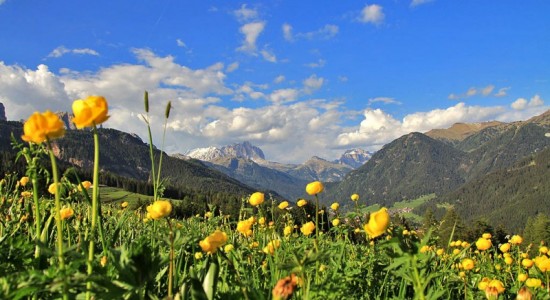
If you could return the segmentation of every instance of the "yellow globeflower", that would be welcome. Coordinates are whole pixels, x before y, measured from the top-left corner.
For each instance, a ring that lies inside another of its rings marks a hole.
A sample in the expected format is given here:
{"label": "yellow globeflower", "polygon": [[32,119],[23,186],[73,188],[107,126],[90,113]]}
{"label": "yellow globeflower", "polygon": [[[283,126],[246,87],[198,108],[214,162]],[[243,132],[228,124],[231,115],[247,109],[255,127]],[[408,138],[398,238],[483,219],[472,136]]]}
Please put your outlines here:
{"label": "yellow globeflower", "polygon": [[278,206],[278,208],[282,210],[286,209],[289,205],[288,201],[285,201],[281,202]]}
{"label": "yellow globeflower", "polygon": [[500,280],[494,279],[490,281],[487,287],[488,288],[495,288],[499,295],[505,291],[504,285]]}
{"label": "yellow globeflower", "polygon": [[483,251],[489,249],[492,245],[492,243],[490,239],[488,239],[481,237],[476,241],[476,245],[477,249]]}
{"label": "yellow globeflower", "polygon": [[170,202],[165,200],[157,200],[152,204],[148,206],[147,207],[148,216],[152,219],[157,220],[169,215],[170,214],[172,210],[172,206]]}
{"label": "yellow globeflower", "polygon": [[50,184],[48,188],[48,192],[53,195],[55,195],[58,184],[61,188],[61,183],[53,183],[51,184]]}
{"label": "yellow globeflower", "polygon": [[121,207],[123,208],[127,208],[129,204],[127,201],[125,201],[121,203]]}
{"label": "yellow globeflower", "polygon": [[509,252],[511,246],[510,243],[506,243],[502,244],[499,248],[501,252],[505,253]]}
{"label": "yellow globeflower", "polygon": [[306,192],[310,195],[316,195],[320,193],[324,190],[324,188],[323,184],[319,181],[315,181],[306,185]]}
{"label": "yellow globeflower", "polygon": [[25,123],[23,128],[24,134],[21,138],[27,142],[31,142],[39,144],[43,142],[47,139],[52,139],[62,137],[65,133],[65,129],[64,124],[59,117],[54,113],[48,110],[47,112],[41,113],[37,112],[33,113]]}
{"label": "yellow globeflower", "polygon": [[543,255],[541,256],[539,256],[534,259],[536,266],[543,272],[545,272],[550,271],[550,260],[547,256]]}
{"label": "yellow globeflower", "polygon": [[488,286],[491,281],[489,278],[485,277],[478,283],[478,289],[481,290],[485,290]]}
{"label": "yellow globeflower", "polygon": [[522,243],[523,242],[523,238],[521,236],[517,235],[513,235],[509,241],[510,243],[514,245],[518,245]]}
{"label": "yellow globeflower", "polygon": [[273,255],[276,249],[277,249],[280,247],[281,241],[279,240],[272,240],[274,241],[270,241],[263,249],[263,251],[264,253]]}
{"label": "yellow globeflower", "polygon": [[311,221],[302,225],[302,228],[301,226],[300,230],[304,235],[308,235],[312,234],[316,227],[314,223]]}
{"label": "yellow globeflower", "polygon": [[92,185],[93,184],[89,181],[84,181],[80,183],[82,184],[78,186],[78,190],[81,191],[82,191],[82,187],[84,187],[84,189],[89,189]]}
{"label": "yellow globeflower", "polygon": [[28,198],[32,196],[32,192],[28,191],[23,191],[22,193],[21,191],[21,196],[25,198]]}
{"label": "yellow globeflower", "polygon": [[299,199],[301,200],[298,200],[297,205],[298,207],[302,207],[306,205],[307,205],[307,201],[303,199]]}
{"label": "yellow globeflower", "polygon": [[195,259],[198,260],[202,259],[203,255],[202,252],[196,252],[194,255]]}
{"label": "yellow globeflower", "polygon": [[542,246],[539,248],[539,252],[544,254],[548,253],[549,249],[547,246]]}
{"label": "yellow globeflower", "polygon": [[283,234],[284,232],[284,236],[290,236],[288,235],[292,234],[293,230],[293,226],[286,226],[284,229]]}
{"label": "yellow globeflower", "polygon": [[253,206],[257,206],[263,203],[264,201],[264,194],[260,192],[256,192],[252,194],[249,199],[249,203]]}
{"label": "yellow globeflower", "polygon": [[340,224],[340,220],[337,218],[332,220],[332,225],[336,227],[337,226]]}
{"label": "yellow globeflower", "polygon": [[228,238],[225,232],[218,230],[215,231],[215,232],[211,234],[203,240],[198,243],[203,251],[208,253],[211,254],[215,253],[218,249],[226,243]]}
{"label": "yellow globeflower", "polygon": [[390,219],[389,213],[385,207],[384,207],[377,211],[370,214],[369,222],[364,225],[364,229],[370,238],[375,238],[383,234],[386,230],[389,225]]}
{"label": "yellow globeflower", "polygon": [[338,204],[340,203],[335,202],[331,204],[330,208],[335,211],[336,211],[338,210],[340,205]]}
{"label": "yellow globeflower", "polygon": [[228,253],[234,249],[234,246],[231,244],[227,244],[224,248],[224,252]]}
{"label": "yellow globeflower", "polygon": [[251,228],[254,223],[254,219],[252,218],[249,219],[240,221],[237,224],[237,231],[246,236],[250,236],[254,233],[253,232]]}
{"label": "yellow globeflower", "polygon": [[61,208],[60,213],[61,219],[64,220],[71,218],[74,214],[74,210],[73,209],[69,207],[66,207],[62,209]]}
{"label": "yellow globeflower", "polygon": [[526,258],[521,261],[522,266],[526,268],[530,268],[534,265],[534,261],[528,258]]}
{"label": "yellow globeflower", "polygon": [[514,261],[512,257],[508,256],[507,258],[506,256],[504,260],[507,265],[511,265],[513,262]]}
{"label": "yellow globeflower", "polygon": [[536,288],[541,287],[542,283],[541,279],[535,278],[528,278],[525,282],[526,286],[533,288]]}
{"label": "yellow globeflower", "polygon": [[475,261],[469,258],[466,258],[461,261],[461,265],[464,270],[472,270],[475,266]]}
{"label": "yellow globeflower", "polygon": [[73,102],[72,107],[74,115],[73,121],[77,128],[80,129],[86,127],[91,127],[95,125],[98,125],[104,122],[109,118],[108,113],[108,107],[107,102],[104,97],[100,96],[90,96],[83,100],[80,99]]}
{"label": "yellow globeflower", "polygon": [[24,187],[29,181],[29,177],[25,176],[23,176],[19,181],[20,185]]}
{"label": "yellow globeflower", "polygon": [[358,201],[359,199],[359,195],[357,194],[352,194],[351,196],[351,200],[354,201]]}
{"label": "yellow globeflower", "polygon": [[518,276],[518,281],[523,282],[527,280],[528,276],[526,273],[520,273]]}

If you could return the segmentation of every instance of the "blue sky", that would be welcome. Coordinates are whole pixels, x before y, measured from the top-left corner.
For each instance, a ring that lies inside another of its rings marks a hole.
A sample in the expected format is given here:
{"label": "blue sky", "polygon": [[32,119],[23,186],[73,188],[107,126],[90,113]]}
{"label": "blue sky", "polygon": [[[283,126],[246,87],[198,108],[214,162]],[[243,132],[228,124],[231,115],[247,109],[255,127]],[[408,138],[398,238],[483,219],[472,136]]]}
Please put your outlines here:
{"label": "blue sky", "polygon": [[357,147],[373,151],[405,133],[448,127],[457,122],[509,121],[524,120],[549,109],[550,81],[550,1],[444,1],[440,0],[386,1],[164,1],[46,1],[0,0],[0,100],[5,106],[8,119],[25,119],[35,110],[69,111],[73,100],[93,94],[105,95],[109,103],[111,117],[105,126],[136,133],[146,140],[146,127],[141,119],[143,90],[150,92],[155,140],[159,145],[165,104],[171,99],[174,108],[168,123],[166,151],[182,153],[197,147],[220,146],[247,140],[263,149],[268,159],[281,162],[302,162],[314,155],[333,160],[347,149]]}

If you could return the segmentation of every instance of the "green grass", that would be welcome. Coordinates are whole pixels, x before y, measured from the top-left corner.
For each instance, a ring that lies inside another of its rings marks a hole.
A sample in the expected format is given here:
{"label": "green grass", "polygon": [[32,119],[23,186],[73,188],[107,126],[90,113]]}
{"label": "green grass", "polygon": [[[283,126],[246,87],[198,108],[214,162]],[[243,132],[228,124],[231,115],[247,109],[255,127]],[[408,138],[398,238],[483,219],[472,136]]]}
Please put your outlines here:
{"label": "green grass", "polygon": [[141,194],[130,192],[120,188],[104,186],[100,188],[100,195],[102,203],[117,203],[117,202],[121,203],[125,201],[128,202],[130,207],[134,207],[139,204],[137,203],[152,202],[153,197]]}
{"label": "green grass", "polygon": [[[417,215],[412,212],[413,209],[436,197],[436,194],[428,194],[412,200],[406,200],[394,203],[393,207],[389,207],[390,211],[399,212],[399,214],[408,219],[418,223],[422,221],[422,216]],[[367,207],[366,210],[368,212],[372,212],[376,211],[380,209],[380,204],[375,204]]]}

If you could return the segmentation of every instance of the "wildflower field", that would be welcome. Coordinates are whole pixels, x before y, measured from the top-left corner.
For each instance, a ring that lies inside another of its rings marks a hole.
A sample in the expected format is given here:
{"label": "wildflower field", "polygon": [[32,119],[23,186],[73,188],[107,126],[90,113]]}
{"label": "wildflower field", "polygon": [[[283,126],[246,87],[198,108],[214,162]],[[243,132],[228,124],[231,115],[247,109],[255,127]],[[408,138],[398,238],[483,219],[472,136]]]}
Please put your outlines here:
{"label": "wildflower field", "polygon": [[[511,236],[507,243],[497,243],[489,232],[472,241],[448,240],[445,247],[436,246],[437,238],[430,231],[412,228],[396,221],[385,207],[368,214],[360,194],[344,195],[348,203],[335,203],[323,209],[318,205],[324,189],[322,182],[312,182],[303,188],[310,197],[293,203],[286,201],[279,202],[260,192],[244,197],[239,215],[226,215],[214,207],[192,218],[178,219],[173,217],[173,205],[178,199],[162,199],[161,160],[156,161],[151,147],[153,197],[149,204],[137,207],[124,201],[101,203],[98,180],[100,147],[97,137],[97,126],[109,119],[107,102],[103,97],[93,96],[73,103],[74,122],[78,129],[90,128],[96,142],[93,178],[80,178],[59,173],[50,142],[65,135],[64,125],[56,114],[47,111],[33,113],[24,124],[24,145],[15,145],[19,151],[18,158],[27,163],[27,174],[2,174],[0,185],[0,299],[396,299],[549,299],[550,250],[544,245],[527,246],[520,235]],[[48,167],[37,163],[44,158],[50,159]],[[149,120],[146,114],[143,118],[149,130]],[[314,208],[313,213],[306,212],[307,205]],[[148,113],[148,100],[146,96],[144,109]],[[341,212],[340,205],[352,208]],[[170,109],[169,104],[165,113],[168,120]],[[295,218],[299,211],[305,218]]]}

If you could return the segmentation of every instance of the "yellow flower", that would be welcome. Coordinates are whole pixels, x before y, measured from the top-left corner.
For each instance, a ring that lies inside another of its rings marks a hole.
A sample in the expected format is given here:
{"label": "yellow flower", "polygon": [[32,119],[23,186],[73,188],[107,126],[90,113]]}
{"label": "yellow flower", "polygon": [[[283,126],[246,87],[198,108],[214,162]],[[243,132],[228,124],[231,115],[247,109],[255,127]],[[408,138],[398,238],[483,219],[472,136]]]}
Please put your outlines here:
{"label": "yellow flower", "polygon": [[28,191],[23,191],[22,193],[21,191],[21,196],[25,198],[28,198],[32,196],[32,192]]}
{"label": "yellow flower", "polygon": [[125,201],[121,203],[121,207],[123,208],[127,208],[129,204],[127,201]]}
{"label": "yellow flower", "polygon": [[526,273],[520,273],[518,276],[518,281],[523,282],[527,280],[528,276]]}
{"label": "yellow flower", "polygon": [[506,243],[502,244],[499,248],[501,252],[506,253],[509,251],[511,246],[510,243]]}
{"label": "yellow flower", "polygon": [[307,205],[307,201],[303,199],[301,199],[297,202],[297,206],[300,207],[302,207],[306,205]]}
{"label": "yellow flower", "polygon": [[489,278],[485,277],[478,283],[478,289],[481,290],[485,290],[488,286],[491,281]]}
{"label": "yellow flower", "polygon": [[226,253],[228,253],[234,249],[234,246],[231,244],[227,244],[226,246],[225,244],[224,251]]}
{"label": "yellow flower", "polygon": [[24,187],[29,181],[29,177],[25,176],[23,176],[19,181],[20,185]]}
{"label": "yellow flower", "polygon": [[283,300],[291,298],[299,280],[297,276],[293,274],[290,275],[292,276],[288,276],[279,280],[276,284],[272,291],[272,299],[277,300]]}
{"label": "yellow flower", "polygon": [[369,222],[364,225],[364,229],[370,238],[375,238],[383,234],[386,230],[390,221],[390,217],[385,206],[378,211],[374,212],[370,214]]}
{"label": "yellow flower", "polygon": [[336,227],[337,226],[340,224],[340,220],[337,218],[332,220],[332,225]]}
{"label": "yellow flower", "polygon": [[51,184],[50,184],[48,188],[48,192],[53,195],[55,195],[57,189],[57,185],[59,185],[61,189],[61,185],[60,183],[56,184],[57,183],[53,183]]}
{"label": "yellow flower", "polygon": [[509,241],[510,243],[514,245],[518,245],[522,243],[523,242],[523,238],[521,236],[517,235],[513,235]]}
{"label": "yellow flower", "polygon": [[453,255],[458,255],[461,251],[460,250],[455,248],[454,250],[453,248]]}
{"label": "yellow flower", "polygon": [[550,271],[550,260],[547,256],[543,255],[541,256],[539,256],[534,259],[535,261],[536,266],[543,272],[545,272]]}
{"label": "yellow flower", "polygon": [[528,300],[535,299],[529,288],[528,288],[524,286],[518,292],[516,298],[516,300]]}
{"label": "yellow flower", "polygon": [[316,195],[320,193],[324,190],[324,188],[323,184],[319,181],[315,181],[306,185],[306,190],[307,194],[312,195]]}
{"label": "yellow flower", "polygon": [[202,252],[196,252],[194,255],[195,259],[198,260],[202,259],[203,255]]}
{"label": "yellow flower", "polygon": [[264,201],[264,194],[260,192],[256,192],[252,194],[249,199],[249,203],[253,206],[257,206],[263,203]]}
{"label": "yellow flower", "polygon": [[89,181],[84,181],[80,183],[82,184],[78,186],[78,190],[81,191],[82,191],[82,187],[84,187],[84,189],[89,189],[92,185],[93,184]]}
{"label": "yellow flower", "polygon": [[108,260],[107,256],[102,256],[101,261],[100,259],[100,264],[103,268],[104,267],[107,265]]}
{"label": "yellow flower", "polygon": [[239,221],[237,224],[237,231],[241,233],[246,236],[251,236],[253,232],[251,228],[254,223],[254,219],[252,218],[248,218],[250,219]]}
{"label": "yellow flower", "polygon": [[539,252],[544,254],[548,253],[549,249],[547,246],[542,246],[539,248]]}
{"label": "yellow flower", "polygon": [[304,235],[308,235],[312,234],[312,233],[315,229],[316,228],[315,224],[311,221],[302,225],[302,228],[301,226],[300,230]]}
{"label": "yellow flower", "polygon": [[36,112],[32,114],[29,118],[24,124],[24,134],[22,137],[23,140],[27,142],[33,142],[38,144],[43,142],[47,139],[52,139],[62,137],[65,133],[65,129],[64,124],[59,117],[55,114],[48,110],[43,113]]}
{"label": "yellow flower", "polygon": [[208,253],[211,254],[215,253],[218,249],[220,247],[224,245],[227,241],[227,237],[226,233],[219,230],[216,230],[215,232],[211,234],[203,240],[198,243],[203,251]]}
{"label": "yellow flower", "polygon": [[258,221],[258,224],[263,225],[265,225],[266,220],[265,217],[260,217]]}
{"label": "yellow flower", "polygon": [[83,100],[80,99],[73,102],[72,107],[74,115],[73,121],[77,128],[80,129],[86,127],[91,127],[95,125],[98,125],[104,122],[109,118],[108,113],[108,107],[107,102],[104,97],[100,96],[90,96]]}
{"label": "yellow flower", "polygon": [[73,209],[69,207],[66,207],[62,209],[61,208],[60,213],[61,219],[64,220],[68,219],[74,215],[74,211]]}
{"label": "yellow flower", "polygon": [[489,233],[483,233],[482,236],[482,238],[489,239],[493,238],[491,237],[493,236]]}
{"label": "yellow flower", "polygon": [[489,249],[492,245],[492,243],[490,239],[486,239],[482,237],[483,238],[479,238],[476,242],[476,245],[477,249],[483,251]]}
{"label": "yellow flower", "polygon": [[487,287],[488,288],[495,288],[499,295],[505,291],[504,285],[500,280],[494,279],[490,281]]}
{"label": "yellow flower", "polygon": [[286,226],[284,229],[283,234],[284,232],[284,236],[290,236],[288,235],[292,234],[293,230],[293,226]]}
{"label": "yellow flower", "polygon": [[169,215],[170,214],[172,210],[172,206],[170,202],[165,200],[157,200],[152,204],[148,206],[147,207],[148,216],[152,219],[157,220]]}
{"label": "yellow flower", "polygon": [[278,208],[282,210],[286,209],[289,205],[288,201],[285,201],[281,202],[278,206]]}
{"label": "yellow flower", "polygon": [[464,270],[472,270],[475,266],[475,261],[469,258],[466,258],[461,261],[461,265]]}
{"label": "yellow flower", "polygon": [[340,203],[335,202],[331,204],[330,208],[335,211],[336,211],[338,210],[340,205],[338,204]]}
{"label": "yellow flower", "polygon": [[507,258],[506,256],[504,260],[507,265],[511,265],[513,262],[513,258],[508,256]]}
{"label": "yellow flower", "polygon": [[540,279],[536,278],[528,278],[525,283],[527,287],[536,288],[541,287],[542,283]]}
{"label": "yellow flower", "polygon": [[264,253],[273,255],[276,249],[278,249],[280,246],[280,240],[273,240],[268,243],[266,247],[263,248],[263,251]]}
{"label": "yellow flower", "polygon": [[534,262],[534,261],[528,258],[526,258],[521,261],[522,266],[526,268],[531,268],[533,266]]}
{"label": "yellow flower", "polygon": [[359,200],[359,195],[357,194],[352,194],[351,196],[351,200],[354,201],[354,202]]}
{"label": "yellow flower", "polygon": [[444,253],[444,249],[442,248],[440,248],[436,250],[436,254],[439,256],[443,255]]}

